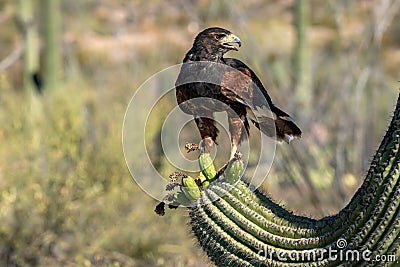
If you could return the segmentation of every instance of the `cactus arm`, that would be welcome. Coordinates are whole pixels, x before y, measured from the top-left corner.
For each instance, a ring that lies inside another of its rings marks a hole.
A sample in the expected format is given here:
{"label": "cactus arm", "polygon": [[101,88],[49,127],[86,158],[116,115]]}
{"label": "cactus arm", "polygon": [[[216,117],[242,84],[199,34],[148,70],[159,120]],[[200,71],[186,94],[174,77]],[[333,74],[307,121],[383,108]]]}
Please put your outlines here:
{"label": "cactus arm", "polygon": [[[392,120],[378,150],[375,155],[363,183],[351,200],[338,214],[317,220],[293,214],[277,204],[259,190],[251,191],[248,184],[240,179],[236,184],[225,181],[217,181],[209,185],[190,210],[190,226],[200,245],[214,263],[218,266],[398,266],[400,259],[400,169],[400,153],[399,149],[400,133],[400,97],[399,99]],[[377,255],[396,257],[397,262],[378,262],[362,258],[355,260],[338,257],[329,257],[327,250],[337,250],[343,253],[355,251],[363,252],[367,250],[372,253],[368,255],[371,260]],[[338,240],[346,241],[346,246],[340,251]],[[298,258],[291,256],[298,254]]]}

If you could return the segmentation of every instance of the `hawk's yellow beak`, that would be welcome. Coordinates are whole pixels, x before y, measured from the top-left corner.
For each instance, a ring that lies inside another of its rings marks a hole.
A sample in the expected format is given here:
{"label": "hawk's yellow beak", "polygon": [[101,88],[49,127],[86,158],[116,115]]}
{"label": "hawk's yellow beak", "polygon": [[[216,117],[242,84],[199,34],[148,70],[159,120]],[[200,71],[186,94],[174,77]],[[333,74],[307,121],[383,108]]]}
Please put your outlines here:
{"label": "hawk's yellow beak", "polygon": [[[240,47],[241,47],[241,41],[239,37],[233,34],[231,34],[225,37],[221,40],[221,44],[230,49],[237,50],[238,50],[238,47]],[[237,48],[236,46],[233,44],[238,44],[238,46]]]}

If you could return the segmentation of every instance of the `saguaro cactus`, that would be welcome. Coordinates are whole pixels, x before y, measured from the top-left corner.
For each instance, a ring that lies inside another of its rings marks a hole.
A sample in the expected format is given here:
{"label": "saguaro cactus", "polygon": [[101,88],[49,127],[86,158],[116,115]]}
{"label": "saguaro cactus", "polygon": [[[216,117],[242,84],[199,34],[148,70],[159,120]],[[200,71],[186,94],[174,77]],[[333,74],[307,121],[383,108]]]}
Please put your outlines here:
{"label": "saguaro cactus", "polygon": [[30,94],[33,88],[32,79],[33,75],[39,70],[39,41],[37,25],[34,18],[35,10],[35,5],[34,1],[30,0],[17,0],[18,8],[18,15],[17,20],[21,29],[23,35],[24,43],[24,48],[23,55],[24,53],[23,66],[23,86],[26,92]]}
{"label": "saguaro cactus", "polygon": [[44,19],[44,34],[43,32],[45,50],[44,61],[44,77],[45,81],[47,90],[56,90],[59,86],[59,80],[61,71],[61,67],[60,34],[61,27],[60,26],[61,21],[60,4],[60,0],[46,0],[41,2]]}
{"label": "saguaro cactus", "polygon": [[399,97],[392,121],[371,163],[370,168],[363,183],[351,200],[338,214],[317,220],[295,215],[274,202],[259,190],[251,191],[248,184],[244,181],[233,184],[226,181],[217,182],[209,185],[201,196],[190,209],[190,225],[202,248],[217,266],[399,266],[400,258],[400,217],[399,213],[400,195],[399,173],[400,161],[399,143],[400,139],[400,97]]}

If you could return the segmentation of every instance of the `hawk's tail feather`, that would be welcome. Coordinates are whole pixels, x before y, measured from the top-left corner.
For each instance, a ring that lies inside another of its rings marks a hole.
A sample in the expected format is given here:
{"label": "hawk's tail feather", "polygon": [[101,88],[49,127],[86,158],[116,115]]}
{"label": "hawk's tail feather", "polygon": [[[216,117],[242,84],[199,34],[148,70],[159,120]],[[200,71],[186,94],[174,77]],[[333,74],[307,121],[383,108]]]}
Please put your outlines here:
{"label": "hawk's tail feather", "polygon": [[290,117],[278,117],[275,119],[276,135],[276,136],[278,140],[282,140],[288,143],[292,140],[296,138],[301,138],[302,133],[298,126],[296,125]]}
{"label": "hawk's tail feather", "polygon": [[290,116],[283,111],[275,107],[274,106],[273,112],[275,117],[273,118],[266,116],[257,116],[256,119],[254,118],[251,119],[252,123],[262,132],[266,135],[270,137],[274,138],[278,141],[285,141],[286,143],[290,143],[290,141],[296,138],[301,138],[302,133],[300,129],[293,121]]}

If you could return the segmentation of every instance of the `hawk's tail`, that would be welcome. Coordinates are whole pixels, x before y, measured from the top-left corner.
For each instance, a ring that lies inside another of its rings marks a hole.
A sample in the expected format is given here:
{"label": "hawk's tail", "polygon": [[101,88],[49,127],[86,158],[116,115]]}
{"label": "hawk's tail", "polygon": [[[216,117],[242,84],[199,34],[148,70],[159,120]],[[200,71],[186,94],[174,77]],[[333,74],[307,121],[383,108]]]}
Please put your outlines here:
{"label": "hawk's tail", "polygon": [[276,134],[276,136],[279,141],[282,140],[288,143],[292,140],[296,138],[301,138],[302,133],[298,126],[296,125],[290,117],[281,117],[277,116],[275,120]]}
{"label": "hawk's tail", "polygon": [[269,116],[257,116],[256,114],[256,119],[250,119],[256,127],[267,136],[274,138],[278,141],[284,141],[288,143],[292,140],[296,138],[301,138],[302,132],[298,126],[294,122],[288,114],[273,105],[271,109],[273,115],[273,119]]}

